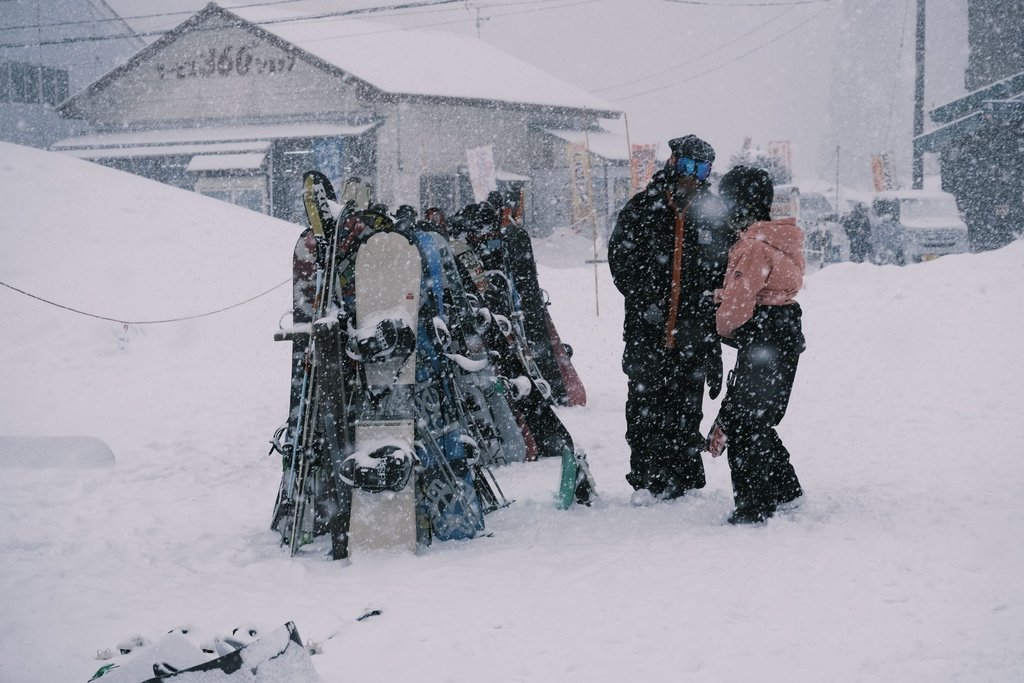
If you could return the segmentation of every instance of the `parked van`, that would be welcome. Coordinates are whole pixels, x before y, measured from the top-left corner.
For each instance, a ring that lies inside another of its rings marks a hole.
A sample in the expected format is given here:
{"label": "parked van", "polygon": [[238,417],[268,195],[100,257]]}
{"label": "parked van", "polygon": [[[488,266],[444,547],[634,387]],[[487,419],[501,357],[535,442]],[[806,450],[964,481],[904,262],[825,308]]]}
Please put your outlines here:
{"label": "parked van", "polygon": [[924,190],[901,190],[877,193],[873,199],[870,212],[872,245],[874,254],[873,261],[880,264],[893,263],[901,265],[912,262],[930,260],[946,254],[965,253],[969,250],[968,229],[961,217],[954,197],[947,192]]}

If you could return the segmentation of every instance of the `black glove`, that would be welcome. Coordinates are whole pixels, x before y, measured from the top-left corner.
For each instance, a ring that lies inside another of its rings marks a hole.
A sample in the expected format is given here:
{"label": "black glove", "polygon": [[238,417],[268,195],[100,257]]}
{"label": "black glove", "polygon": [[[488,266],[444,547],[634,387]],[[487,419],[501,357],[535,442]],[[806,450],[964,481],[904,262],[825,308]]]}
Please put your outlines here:
{"label": "black glove", "polygon": [[711,399],[716,399],[722,391],[724,370],[722,358],[721,345],[717,339],[708,342],[706,348],[704,356],[704,365],[706,373],[706,380],[709,390],[709,395]]}

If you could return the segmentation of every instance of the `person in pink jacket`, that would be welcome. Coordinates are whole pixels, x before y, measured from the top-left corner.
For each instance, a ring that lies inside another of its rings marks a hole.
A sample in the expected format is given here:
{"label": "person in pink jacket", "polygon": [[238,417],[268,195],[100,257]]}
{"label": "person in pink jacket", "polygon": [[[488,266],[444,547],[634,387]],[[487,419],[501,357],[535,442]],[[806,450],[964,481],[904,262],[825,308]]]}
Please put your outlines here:
{"label": "person in pink jacket", "polygon": [[737,348],[737,364],[729,376],[727,393],[705,447],[715,457],[727,450],[736,509],[728,519],[729,524],[762,523],[780,509],[797,505],[803,492],[787,451],[775,429],[786,412],[800,355],[806,347],[801,324],[801,309],[795,299],[804,278],[803,233],[792,217],[773,221],[769,216],[774,192],[769,174],[763,170],[739,165],[723,176],[718,191],[728,210],[730,223],[738,232],[738,239],[730,250],[723,288],[715,290],[717,331],[723,342]]}

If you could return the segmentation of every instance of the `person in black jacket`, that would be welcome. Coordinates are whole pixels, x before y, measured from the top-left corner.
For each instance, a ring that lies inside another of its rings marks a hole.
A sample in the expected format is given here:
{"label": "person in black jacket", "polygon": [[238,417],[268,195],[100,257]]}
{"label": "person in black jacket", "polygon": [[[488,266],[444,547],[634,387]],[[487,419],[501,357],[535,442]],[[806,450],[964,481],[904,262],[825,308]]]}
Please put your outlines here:
{"label": "person in black jacket", "polygon": [[705,441],[701,431],[704,384],[709,384],[711,398],[716,398],[722,387],[721,346],[715,330],[714,289],[721,287],[729,249],[736,236],[724,223],[722,202],[709,190],[708,179],[715,155],[711,145],[692,134],[669,141],[671,155],[664,169],[657,173],[645,189],[630,199],[620,213],[607,250],[614,284],[625,299],[623,370],[628,379],[626,440],[631,450],[628,483],[634,488],[633,503],[642,505],[654,499],[670,499],[706,485],[701,451]]}

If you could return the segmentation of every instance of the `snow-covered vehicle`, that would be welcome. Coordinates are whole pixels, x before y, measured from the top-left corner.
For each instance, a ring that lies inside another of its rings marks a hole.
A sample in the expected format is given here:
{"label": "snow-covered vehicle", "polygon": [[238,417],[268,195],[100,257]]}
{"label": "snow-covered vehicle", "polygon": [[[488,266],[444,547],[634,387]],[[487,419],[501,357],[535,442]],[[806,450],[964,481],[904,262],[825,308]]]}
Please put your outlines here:
{"label": "snow-covered vehicle", "polygon": [[926,190],[902,190],[877,193],[872,201],[870,214],[872,247],[874,252],[874,262],[881,264],[895,263],[900,265],[910,262],[930,260],[942,255],[967,252],[969,248],[968,229],[961,217],[954,196],[946,192]]}
{"label": "snow-covered vehicle", "polygon": [[773,219],[795,216],[805,235],[805,254],[809,262],[821,265],[850,260],[850,246],[848,237],[838,220],[837,213],[824,194],[812,192],[803,193],[794,185],[775,185],[775,197],[771,211]]}
{"label": "snow-covered vehicle", "polygon": [[838,220],[837,213],[823,193],[802,193],[799,198],[799,212],[798,221],[805,234],[805,251],[823,264],[848,261],[850,257],[850,246],[848,237]]}

